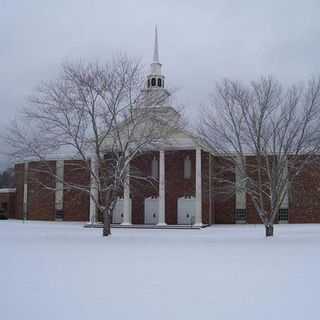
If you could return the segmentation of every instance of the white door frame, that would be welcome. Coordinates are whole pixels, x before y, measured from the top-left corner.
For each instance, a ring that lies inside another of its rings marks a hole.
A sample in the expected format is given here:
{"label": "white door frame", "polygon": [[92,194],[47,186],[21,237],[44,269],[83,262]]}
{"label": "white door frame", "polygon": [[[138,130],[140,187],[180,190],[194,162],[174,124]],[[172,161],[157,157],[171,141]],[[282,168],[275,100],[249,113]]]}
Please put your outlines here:
{"label": "white door frame", "polygon": [[184,225],[191,225],[195,223],[196,213],[196,198],[192,196],[190,197],[182,197],[178,198],[177,203],[177,224]]}
{"label": "white door frame", "polygon": [[158,224],[159,218],[159,198],[157,197],[149,197],[144,199],[144,224],[148,224],[150,225],[154,224]]}

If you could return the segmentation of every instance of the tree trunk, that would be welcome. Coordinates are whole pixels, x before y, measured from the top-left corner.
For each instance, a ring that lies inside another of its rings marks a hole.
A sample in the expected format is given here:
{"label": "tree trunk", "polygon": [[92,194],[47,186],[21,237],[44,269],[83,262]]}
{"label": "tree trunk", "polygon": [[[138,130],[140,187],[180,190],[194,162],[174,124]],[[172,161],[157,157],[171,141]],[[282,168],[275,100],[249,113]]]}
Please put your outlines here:
{"label": "tree trunk", "polygon": [[111,235],[111,220],[109,212],[106,210],[104,214],[104,218],[103,231],[103,235],[104,237],[107,236]]}
{"label": "tree trunk", "polygon": [[265,225],[266,237],[272,237],[274,234],[274,226],[270,224],[266,224],[268,225]]}

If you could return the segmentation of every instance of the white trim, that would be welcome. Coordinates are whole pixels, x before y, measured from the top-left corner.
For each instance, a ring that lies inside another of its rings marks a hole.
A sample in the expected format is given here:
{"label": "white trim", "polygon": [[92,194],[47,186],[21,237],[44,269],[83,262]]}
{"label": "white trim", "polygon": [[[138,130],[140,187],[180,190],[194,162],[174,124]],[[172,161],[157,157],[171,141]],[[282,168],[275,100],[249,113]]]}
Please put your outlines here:
{"label": "white trim", "polygon": [[[288,182],[286,182],[285,191],[285,195],[282,203],[280,207],[280,209],[288,209],[289,207],[289,201],[288,186]],[[285,170],[284,168],[284,173],[286,181],[288,181],[287,177],[288,175],[288,159],[286,162]]]}
{"label": "white trim", "polygon": [[[235,203],[236,201],[236,209],[246,209],[246,187],[245,178],[241,169],[241,160],[237,159],[235,167],[235,176],[236,190],[235,199],[236,197]],[[245,160],[246,159],[242,160],[245,161]]]}
{"label": "white trim", "polygon": [[23,197],[23,219],[27,219],[28,211],[28,170],[29,166],[28,162],[25,162],[24,165],[24,180]]}
{"label": "white trim", "polygon": [[195,222],[194,226],[202,226],[202,175],[201,156],[201,149],[197,147],[196,152],[196,205]]}
{"label": "white trim", "polygon": [[64,160],[57,160],[56,163],[56,181],[55,200],[55,210],[63,210],[63,206],[64,188]]}
{"label": "white trim", "polygon": [[165,154],[164,150],[160,150],[159,161],[160,159],[159,172],[159,214],[158,225],[166,225],[165,216]]}
{"label": "white trim", "polygon": [[97,156],[95,154],[91,156],[90,168],[91,166],[90,175],[90,207],[89,220],[91,224],[93,224],[97,222],[97,209],[96,204],[98,197],[98,184],[96,178],[99,173],[98,170]]}
{"label": "white trim", "polygon": [[123,222],[120,224],[123,225],[131,225],[132,223],[131,211],[130,198],[130,164],[128,164],[126,181],[125,181],[124,185],[123,202],[123,215],[124,213]]}

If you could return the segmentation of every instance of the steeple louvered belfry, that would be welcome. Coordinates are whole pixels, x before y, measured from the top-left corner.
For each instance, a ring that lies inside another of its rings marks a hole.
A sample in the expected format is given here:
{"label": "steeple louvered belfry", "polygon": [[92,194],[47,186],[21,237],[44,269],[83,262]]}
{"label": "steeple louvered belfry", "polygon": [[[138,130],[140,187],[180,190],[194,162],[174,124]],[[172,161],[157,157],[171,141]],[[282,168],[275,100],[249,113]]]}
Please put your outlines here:
{"label": "steeple louvered belfry", "polygon": [[155,34],[153,56],[153,61],[150,67],[150,73],[147,77],[145,88],[142,93],[143,93],[143,102],[144,106],[161,106],[166,104],[167,100],[170,95],[168,91],[164,87],[164,82],[165,78],[160,71],[162,66],[159,60],[159,53],[158,34],[157,25],[155,28]]}

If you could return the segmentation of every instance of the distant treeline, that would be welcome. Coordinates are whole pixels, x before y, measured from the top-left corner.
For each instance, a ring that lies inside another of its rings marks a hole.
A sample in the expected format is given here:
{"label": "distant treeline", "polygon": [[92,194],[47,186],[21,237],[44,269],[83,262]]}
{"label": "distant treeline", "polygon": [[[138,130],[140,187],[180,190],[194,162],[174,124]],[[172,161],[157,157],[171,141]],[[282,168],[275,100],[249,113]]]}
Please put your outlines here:
{"label": "distant treeline", "polygon": [[4,171],[0,173],[0,188],[13,188],[15,187],[15,183],[14,170],[13,168],[9,168]]}

